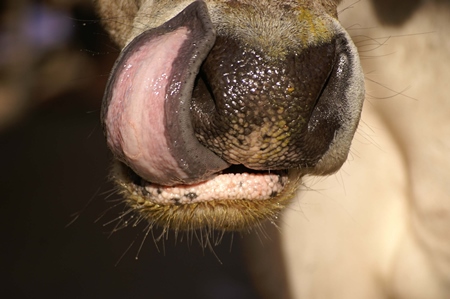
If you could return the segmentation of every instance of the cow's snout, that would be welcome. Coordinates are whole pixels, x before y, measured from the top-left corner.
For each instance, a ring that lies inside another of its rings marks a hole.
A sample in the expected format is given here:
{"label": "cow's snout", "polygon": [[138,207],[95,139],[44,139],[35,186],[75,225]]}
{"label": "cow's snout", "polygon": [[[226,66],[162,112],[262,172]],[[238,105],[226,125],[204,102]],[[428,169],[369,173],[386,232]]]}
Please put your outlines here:
{"label": "cow's snout", "polygon": [[[247,39],[246,35],[218,33],[203,2],[194,2],[171,20],[140,35],[126,47],[116,65],[106,96],[104,117],[109,144],[114,153],[139,175],[148,181],[168,185],[203,181],[232,164],[241,164],[253,170],[275,170],[297,168],[310,169],[315,167],[329,149],[342,123],[343,106],[347,105],[345,98],[345,87],[353,70],[345,38],[338,34],[328,34],[326,38],[310,44],[266,46],[261,42]],[[261,36],[265,34],[261,28],[247,28]],[[281,25],[287,27],[292,24]]]}
{"label": "cow's snout", "polygon": [[287,203],[296,190],[302,176],[308,174],[322,175],[334,172],[345,162],[359,120],[364,94],[364,82],[356,50],[348,35],[331,13],[322,7],[307,7],[295,2],[280,6],[270,2],[224,1],[196,1],[183,8],[183,1],[175,1],[173,7],[153,5],[154,15],[136,14],[137,24],[154,16],[153,25],[132,37],[121,53],[112,71],[104,97],[102,117],[108,144],[118,162],[114,172],[131,205],[141,210],[147,219],[176,229],[218,226],[223,229],[238,229],[250,226],[266,218],[273,218]]}

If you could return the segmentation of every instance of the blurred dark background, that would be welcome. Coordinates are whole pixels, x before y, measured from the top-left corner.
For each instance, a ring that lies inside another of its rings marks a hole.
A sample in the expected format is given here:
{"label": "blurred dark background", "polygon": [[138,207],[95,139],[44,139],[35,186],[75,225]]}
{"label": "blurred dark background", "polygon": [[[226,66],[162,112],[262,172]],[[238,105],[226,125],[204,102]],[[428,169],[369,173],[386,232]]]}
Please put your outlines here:
{"label": "blurred dark background", "polygon": [[56,0],[52,1],[2,0],[0,4],[0,184],[1,234],[0,257],[1,293],[3,298],[213,298],[257,298],[247,272],[239,235],[225,236],[220,245],[211,250],[201,248],[196,241],[186,245],[186,240],[175,245],[173,234],[166,241],[155,244],[150,235],[138,253],[145,226],[124,229],[111,234],[115,223],[107,224],[119,215],[123,207],[117,204],[119,196],[114,194],[114,187],[107,179],[111,156],[106,148],[99,120],[99,113],[103,91],[109,72],[119,51],[102,29],[90,0]]}

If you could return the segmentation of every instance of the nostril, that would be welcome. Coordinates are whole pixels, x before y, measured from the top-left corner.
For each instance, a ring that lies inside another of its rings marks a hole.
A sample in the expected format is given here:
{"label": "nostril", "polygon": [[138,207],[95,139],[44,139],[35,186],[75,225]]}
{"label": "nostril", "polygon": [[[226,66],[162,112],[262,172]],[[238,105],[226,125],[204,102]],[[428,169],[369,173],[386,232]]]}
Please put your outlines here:
{"label": "nostril", "polygon": [[205,121],[209,121],[209,118],[214,114],[216,109],[215,100],[212,89],[209,83],[205,72],[201,69],[195,80],[193,92],[191,102],[191,109],[194,126],[198,123]]}
{"label": "nostril", "polygon": [[322,88],[321,88],[313,105],[310,110],[310,113],[307,119],[308,119],[308,131],[311,131],[313,126],[314,126],[314,114],[318,109],[320,101],[324,98],[323,96],[325,91],[327,87],[330,82],[332,76],[332,72],[334,67],[334,62],[333,65],[330,69],[328,77],[326,79],[323,84]]}

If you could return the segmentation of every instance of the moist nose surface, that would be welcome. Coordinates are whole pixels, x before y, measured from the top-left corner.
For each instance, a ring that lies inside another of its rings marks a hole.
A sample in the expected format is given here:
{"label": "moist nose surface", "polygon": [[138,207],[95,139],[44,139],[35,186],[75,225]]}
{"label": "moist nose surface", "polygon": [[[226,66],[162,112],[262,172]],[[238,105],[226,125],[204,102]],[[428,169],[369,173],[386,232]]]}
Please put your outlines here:
{"label": "moist nose surface", "polygon": [[307,144],[308,134],[308,122],[332,71],[335,59],[335,45],[333,41],[325,44],[307,48],[278,58],[269,57],[260,52],[229,38],[218,36],[215,44],[202,67],[194,89],[192,103],[193,119],[196,135],[199,141],[230,164],[242,164],[251,169],[283,169],[302,166],[313,166],[328,148],[333,136],[325,136],[325,142],[311,146]]}

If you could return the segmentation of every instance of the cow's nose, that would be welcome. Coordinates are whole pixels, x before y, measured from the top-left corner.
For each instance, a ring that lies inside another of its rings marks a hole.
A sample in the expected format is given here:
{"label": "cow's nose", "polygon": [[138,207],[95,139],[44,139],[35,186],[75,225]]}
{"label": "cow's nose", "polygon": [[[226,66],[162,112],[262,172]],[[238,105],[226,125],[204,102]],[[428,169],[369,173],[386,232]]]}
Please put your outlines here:
{"label": "cow's nose", "polygon": [[321,100],[322,93],[335,66],[336,56],[335,40],[315,46],[291,51],[277,57],[272,57],[233,38],[218,36],[215,44],[202,66],[193,94],[192,105],[192,116],[197,138],[207,147],[230,164],[242,164],[249,168],[260,170],[273,169],[285,169],[299,167],[312,167],[328,148],[334,136],[334,129],[333,125],[312,138],[309,124],[314,111]]}

